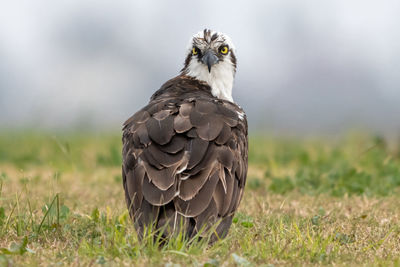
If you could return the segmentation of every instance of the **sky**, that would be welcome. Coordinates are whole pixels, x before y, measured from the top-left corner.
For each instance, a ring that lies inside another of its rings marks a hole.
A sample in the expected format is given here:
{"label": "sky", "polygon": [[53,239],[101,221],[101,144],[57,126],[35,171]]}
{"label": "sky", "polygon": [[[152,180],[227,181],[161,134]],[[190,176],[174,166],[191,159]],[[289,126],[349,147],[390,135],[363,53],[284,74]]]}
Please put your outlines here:
{"label": "sky", "polygon": [[0,128],[77,129],[120,129],[123,122],[148,102],[149,97],[167,80],[177,75],[182,67],[189,39],[192,35],[206,27],[226,33],[231,37],[237,49],[238,67],[232,98],[247,112],[250,129],[275,133],[304,134],[342,133],[356,128],[379,133],[400,132],[400,2],[396,0],[372,1],[353,0],[319,1],[278,0],[274,1],[115,1],[42,0],[22,1],[2,1],[0,5]]}

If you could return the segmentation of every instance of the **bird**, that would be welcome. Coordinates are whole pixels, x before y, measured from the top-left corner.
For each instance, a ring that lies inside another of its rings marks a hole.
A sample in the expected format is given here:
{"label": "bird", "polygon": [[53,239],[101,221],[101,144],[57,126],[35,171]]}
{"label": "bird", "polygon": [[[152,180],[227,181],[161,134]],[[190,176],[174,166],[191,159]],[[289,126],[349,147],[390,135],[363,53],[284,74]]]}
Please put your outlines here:
{"label": "bird", "polygon": [[182,231],[187,238],[208,238],[210,244],[227,236],[244,191],[248,166],[248,131],[247,118],[243,109],[232,100],[232,89],[237,67],[236,50],[230,37],[223,33],[208,29],[204,29],[191,37],[187,50],[183,68],[177,76],[167,81],[152,95],[148,104],[138,111],[123,124],[122,146],[122,175],[127,207],[139,238],[142,239],[148,228],[159,232],[165,240]]}

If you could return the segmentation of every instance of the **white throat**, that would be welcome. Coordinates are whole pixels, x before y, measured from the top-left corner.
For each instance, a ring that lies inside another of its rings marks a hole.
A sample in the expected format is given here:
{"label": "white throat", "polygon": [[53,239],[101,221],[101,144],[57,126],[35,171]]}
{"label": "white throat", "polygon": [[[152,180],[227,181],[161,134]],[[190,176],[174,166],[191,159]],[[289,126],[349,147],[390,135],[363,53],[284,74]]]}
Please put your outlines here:
{"label": "white throat", "polygon": [[212,95],[218,98],[227,100],[233,102],[232,94],[232,90],[234,79],[234,74],[231,62],[223,61],[225,62],[220,62],[212,66],[210,73],[205,65],[200,63],[196,60],[192,60],[189,64],[187,70],[186,75],[190,76],[202,81],[206,82],[211,87],[211,91]]}

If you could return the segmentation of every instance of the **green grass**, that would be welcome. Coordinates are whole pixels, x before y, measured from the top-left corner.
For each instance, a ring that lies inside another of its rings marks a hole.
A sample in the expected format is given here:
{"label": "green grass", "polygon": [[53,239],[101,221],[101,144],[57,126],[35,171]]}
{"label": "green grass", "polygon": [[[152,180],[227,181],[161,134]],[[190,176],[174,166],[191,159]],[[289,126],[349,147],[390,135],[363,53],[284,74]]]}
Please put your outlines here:
{"label": "green grass", "polygon": [[126,210],[121,180],[121,139],[119,134],[86,133],[54,134],[26,132],[8,132],[0,135],[0,266],[52,265],[71,266],[89,265],[146,266],[218,266],[345,265],[363,265],[400,266],[400,149],[378,137],[351,134],[340,139],[301,139],[254,136],[250,138],[249,173],[244,197],[227,238],[219,241],[210,247],[205,242],[193,240],[189,242],[180,236],[171,239],[167,245],[160,248],[151,233],[147,234],[143,242],[139,241]]}

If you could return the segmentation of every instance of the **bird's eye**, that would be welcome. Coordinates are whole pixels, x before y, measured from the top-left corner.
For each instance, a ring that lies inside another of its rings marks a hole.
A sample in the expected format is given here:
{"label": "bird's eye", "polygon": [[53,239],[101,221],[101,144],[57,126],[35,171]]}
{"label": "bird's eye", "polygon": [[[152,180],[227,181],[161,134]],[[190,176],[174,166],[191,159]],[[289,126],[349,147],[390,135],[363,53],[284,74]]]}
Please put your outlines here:
{"label": "bird's eye", "polygon": [[199,52],[199,48],[195,47],[193,47],[192,52],[193,55],[197,55]]}
{"label": "bird's eye", "polygon": [[226,55],[229,51],[229,50],[228,46],[224,45],[223,45],[219,48],[219,52],[224,55]]}

